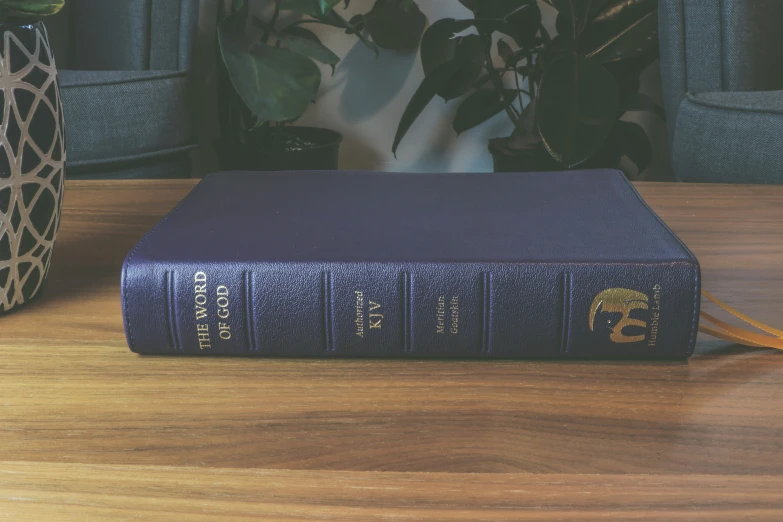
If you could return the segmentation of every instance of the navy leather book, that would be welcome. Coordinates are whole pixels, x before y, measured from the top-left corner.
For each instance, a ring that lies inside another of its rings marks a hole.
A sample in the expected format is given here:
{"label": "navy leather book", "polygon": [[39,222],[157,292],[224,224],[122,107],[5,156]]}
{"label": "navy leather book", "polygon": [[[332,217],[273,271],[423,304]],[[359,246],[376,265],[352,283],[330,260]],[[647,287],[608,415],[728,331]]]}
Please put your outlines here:
{"label": "navy leather book", "polygon": [[122,305],[128,344],[134,352],[149,354],[202,354],[304,356],[471,357],[481,358],[562,357],[677,358],[693,353],[699,312],[700,281],[698,261],[647,205],[620,171],[595,170],[578,172],[467,174],[416,174],[349,172],[216,173],[207,177],[127,255],[122,272]]}

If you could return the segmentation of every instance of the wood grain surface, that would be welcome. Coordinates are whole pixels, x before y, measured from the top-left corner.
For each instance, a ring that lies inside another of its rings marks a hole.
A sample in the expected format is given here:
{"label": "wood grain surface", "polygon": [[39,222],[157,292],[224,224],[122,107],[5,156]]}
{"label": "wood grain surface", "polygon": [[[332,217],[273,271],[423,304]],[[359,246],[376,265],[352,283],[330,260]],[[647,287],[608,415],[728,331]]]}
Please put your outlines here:
{"label": "wood grain surface", "polygon": [[[45,295],[16,312],[0,317],[0,520],[324,520],[783,520],[783,352],[737,346],[700,336],[696,355],[687,362],[326,360],[141,357],[128,352],[123,332],[119,296],[119,264],[135,242],[188,192],[194,181],[68,182],[63,222]],[[783,327],[783,187],[668,184],[637,184],[641,194],[696,254],[702,265],[704,286],[718,297],[761,320]]]}

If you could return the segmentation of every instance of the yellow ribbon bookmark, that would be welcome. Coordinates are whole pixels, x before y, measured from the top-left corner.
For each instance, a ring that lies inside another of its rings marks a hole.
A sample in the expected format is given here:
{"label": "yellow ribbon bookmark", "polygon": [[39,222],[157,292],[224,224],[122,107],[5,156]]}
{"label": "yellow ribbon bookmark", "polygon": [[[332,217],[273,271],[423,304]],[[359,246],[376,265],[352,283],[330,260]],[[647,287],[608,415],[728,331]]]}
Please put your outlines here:
{"label": "yellow ribbon bookmark", "polygon": [[768,326],[753,319],[722,302],[706,291],[702,290],[702,295],[724,310],[745,322],[772,335],[764,335],[742,328],[733,326],[704,311],[700,313],[701,321],[712,323],[711,327],[700,323],[699,331],[708,335],[739,344],[754,347],[774,348],[783,350],[783,331]]}

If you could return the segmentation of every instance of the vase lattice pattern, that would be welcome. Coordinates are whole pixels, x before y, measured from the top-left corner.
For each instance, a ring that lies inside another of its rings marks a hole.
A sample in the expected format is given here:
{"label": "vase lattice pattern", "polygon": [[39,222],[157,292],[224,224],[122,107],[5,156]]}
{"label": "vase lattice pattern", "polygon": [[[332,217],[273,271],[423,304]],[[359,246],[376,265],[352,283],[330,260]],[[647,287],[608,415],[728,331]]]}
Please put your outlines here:
{"label": "vase lattice pattern", "polygon": [[45,29],[42,24],[4,29],[0,60],[0,210],[0,312],[9,310],[31,299],[39,292],[48,272],[62,205],[65,156],[64,129],[57,72]]}

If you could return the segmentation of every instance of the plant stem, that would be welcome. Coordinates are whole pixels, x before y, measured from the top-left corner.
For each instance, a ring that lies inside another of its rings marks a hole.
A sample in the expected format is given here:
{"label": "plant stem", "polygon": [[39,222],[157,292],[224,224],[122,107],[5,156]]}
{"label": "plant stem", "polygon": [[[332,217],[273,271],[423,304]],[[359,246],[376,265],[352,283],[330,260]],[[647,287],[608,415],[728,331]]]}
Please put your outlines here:
{"label": "plant stem", "polygon": [[265,45],[268,41],[271,33],[279,18],[280,11],[281,5],[281,0],[275,0],[275,6],[271,21],[270,22],[270,29],[265,32],[262,38],[262,41]]}
{"label": "plant stem", "polygon": [[[535,100],[536,96],[536,88],[535,61],[536,56],[532,52],[528,57],[528,64],[532,73],[528,78],[528,85],[530,101],[532,104]],[[534,103],[531,109],[532,113],[532,117],[531,128],[534,135],[537,133],[537,115],[536,106]]]}
{"label": "plant stem", "polygon": [[550,43],[552,39],[545,27],[541,24],[540,23],[539,28],[539,29],[543,43],[544,45],[536,49],[536,52],[539,52]]}
{"label": "plant stem", "polygon": [[577,42],[577,28],[576,11],[574,3],[574,0],[570,0],[569,4],[571,13],[572,29],[572,38],[574,42]]}
{"label": "plant stem", "polygon": [[334,24],[329,23],[321,20],[308,18],[306,19],[302,19],[291,22],[287,27],[291,27],[304,24],[311,23],[324,25],[328,25],[334,27]]}
{"label": "plant stem", "polygon": [[520,85],[519,78],[520,75],[515,70],[514,74],[514,78],[517,90],[517,95],[519,104],[519,108],[520,114],[524,109],[524,105],[522,97],[522,90]]}
{"label": "plant stem", "polygon": [[535,89],[536,89],[535,66],[535,58],[532,52],[527,57],[528,68],[531,73],[528,77],[528,86],[530,93],[531,100],[535,97],[536,93]]}
{"label": "plant stem", "polygon": [[[491,38],[492,37],[482,33],[483,44],[486,62],[485,67],[498,93],[500,100],[504,99],[505,89],[500,76],[494,66],[491,53],[491,46],[492,42]],[[516,128],[519,124],[519,116],[521,115],[515,113],[515,108],[510,104],[505,107],[505,111]]]}
{"label": "plant stem", "polygon": [[592,8],[592,0],[588,0],[587,3],[587,7],[584,19],[583,18],[579,32],[580,36],[583,34],[589,22],[590,12],[591,14]]}

